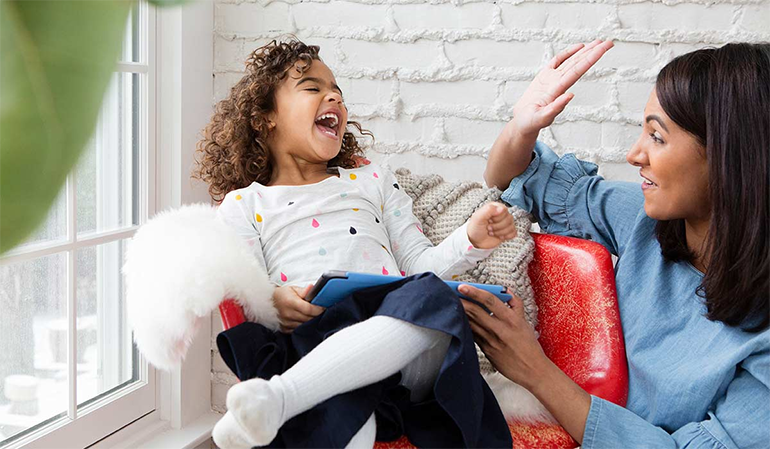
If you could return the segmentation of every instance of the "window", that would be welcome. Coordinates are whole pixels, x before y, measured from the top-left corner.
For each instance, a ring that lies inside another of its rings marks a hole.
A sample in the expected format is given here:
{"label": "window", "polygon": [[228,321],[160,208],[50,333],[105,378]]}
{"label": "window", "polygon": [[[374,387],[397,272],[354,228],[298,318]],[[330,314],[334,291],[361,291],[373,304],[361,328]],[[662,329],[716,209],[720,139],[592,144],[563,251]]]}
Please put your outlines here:
{"label": "window", "polygon": [[154,190],[154,58],[155,12],[141,1],[134,8],[129,18],[121,57],[111,81],[93,137],[41,228],[26,242],[0,259],[0,441],[0,446],[17,447],[47,437],[55,437],[55,445],[61,447],[84,447],[156,409],[155,374],[142,359],[133,344],[125,313],[125,288],[121,271],[127,241],[154,210],[154,200],[148,193]]}

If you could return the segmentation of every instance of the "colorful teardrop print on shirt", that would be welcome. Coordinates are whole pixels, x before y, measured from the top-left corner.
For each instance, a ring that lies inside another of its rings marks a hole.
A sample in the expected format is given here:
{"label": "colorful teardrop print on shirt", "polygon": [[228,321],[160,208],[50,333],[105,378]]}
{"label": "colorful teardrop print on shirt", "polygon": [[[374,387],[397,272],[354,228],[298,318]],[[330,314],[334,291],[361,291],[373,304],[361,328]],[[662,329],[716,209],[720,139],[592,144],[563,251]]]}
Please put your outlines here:
{"label": "colorful teardrop print on shirt", "polygon": [[373,174],[374,179],[375,178],[379,178],[378,174],[375,172]]}
{"label": "colorful teardrop print on shirt", "polygon": [[403,270],[401,271],[400,272],[402,276],[406,276],[405,270],[404,272]]}
{"label": "colorful teardrop print on shirt", "polygon": [[318,228],[320,225],[318,221],[314,218],[311,223],[313,228]]}
{"label": "colorful teardrop print on shirt", "polygon": [[415,224],[415,225],[419,231],[420,233],[424,233],[422,228],[417,224]]}
{"label": "colorful teardrop print on shirt", "polygon": [[382,269],[382,274],[384,275],[388,275],[389,273],[387,269],[383,266]]}
{"label": "colorful teardrop print on shirt", "polygon": [[286,282],[288,279],[286,275],[282,272],[280,274],[280,278],[282,282]]}
{"label": "colorful teardrop print on shirt", "polygon": [[354,174],[352,172],[349,176],[351,180],[354,180],[358,177]]}
{"label": "colorful teardrop print on shirt", "polygon": [[242,198],[242,196],[240,195],[236,195],[235,198],[235,200],[241,200]]}
{"label": "colorful teardrop print on shirt", "polygon": [[399,211],[398,209],[394,211],[394,215],[397,217],[399,217],[401,214],[400,209]]}
{"label": "colorful teardrop print on shirt", "polygon": [[322,256],[325,256],[327,253],[326,249],[322,247],[319,248],[318,254]]}
{"label": "colorful teardrop print on shirt", "polygon": [[380,223],[379,219],[376,217],[375,216],[375,221],[378,225]]}
{"label": "colorful teardrop print on shirt", "polygon": [[349,230],[350,234],[354,235],[358,232],[357,231],[352,225]]}
{"label": "colorful teardrop print on shirt", "polygon": [[340,193],[340,195],[343,199],[344,198],[349,194],[342,192],[344,193]]}
{"label": "colorful teardrop print on shirt", "polygon": [[395,189],[400,190],[400,188],[398,184],[396,183],[394,183],[393,186]]}
{"label": "colorful teardrop print on shirt", "polygon": [[263,220],[262,216],[258,213],[256,213],[255,216],[256,221],[259,223],[261,223]]}

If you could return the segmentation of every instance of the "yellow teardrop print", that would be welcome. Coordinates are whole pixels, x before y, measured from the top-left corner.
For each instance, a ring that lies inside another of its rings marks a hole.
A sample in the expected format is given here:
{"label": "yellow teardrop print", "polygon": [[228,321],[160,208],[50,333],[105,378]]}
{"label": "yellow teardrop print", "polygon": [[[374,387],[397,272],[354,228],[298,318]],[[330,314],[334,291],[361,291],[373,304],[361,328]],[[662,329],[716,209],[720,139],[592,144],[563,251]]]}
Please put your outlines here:
{"label": "yellow teardrop print", "polygon": [[259,223],[261,223],[263,220],[261,215],[257,213],[258,214],[255,214],[256,221]]}
{"label": "yellow teardrop print", "polygon": [[358,177],[356,175],[351,173],[350,175],[350,179],[353,180],[354,180]]}

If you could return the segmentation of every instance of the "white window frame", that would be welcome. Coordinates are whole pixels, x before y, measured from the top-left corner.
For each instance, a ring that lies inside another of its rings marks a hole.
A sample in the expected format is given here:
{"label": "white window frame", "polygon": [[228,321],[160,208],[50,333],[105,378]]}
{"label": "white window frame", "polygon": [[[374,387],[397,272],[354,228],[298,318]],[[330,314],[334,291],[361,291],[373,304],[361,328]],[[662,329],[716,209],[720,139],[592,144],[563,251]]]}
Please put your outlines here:
{"label": "white window frame", "polygon": [[[147,190],[142,189],[141,194],[147,206],[141,208],[151,216],[155,212],[193,202],[210,202],[205,186],[189,181],[196,143],[201,131],[210,118],[213,107],[213,48],[214,2],[203,0],[180,7],[154,8],[142,2],[148,16],[147,83],[148,117],[147,138],[150,156],[144,165]],[[114,448],[126,447],[193,448],[210,437],[210,432],[219,415],[211,410],[211,320],[206,319],[190,349],[182,367],[171,372],[157,371],[141,357],[140,381],[105,397],[77,411],[77,417],[74,421],[64,418],[40,428],[4,447],[8,449],[27,448],[73,447]],[[132,236],[137,226],[78,240],[84,247]],[[29,258],[60,252],[61,248],[41,248]],[[136,71],[137,67],[131,63],[120,63],[116,71]],[[74,206],[74,186],[71,181],[68,185],[68,205]],[[75,381],[74,366],[71,362],[70,389]],[[74,318],[71,318],[70,338],[75,338]],[[70,251],[70,266],[74,266],[74,251]],[[69,359],[73,361],[76,355],[70,347]],[[144,223],[148,217],[142,213],[139,223]],[[70,235],[74,226],[69,222]]]}

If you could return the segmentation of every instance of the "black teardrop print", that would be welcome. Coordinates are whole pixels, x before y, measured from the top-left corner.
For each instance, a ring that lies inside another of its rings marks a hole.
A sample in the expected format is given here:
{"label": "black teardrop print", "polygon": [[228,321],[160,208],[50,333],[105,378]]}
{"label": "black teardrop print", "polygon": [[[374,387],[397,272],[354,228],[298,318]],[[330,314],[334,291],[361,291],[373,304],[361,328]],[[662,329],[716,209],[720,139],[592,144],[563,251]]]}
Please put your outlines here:
{"label": "black teardrop print", "polygon": [[294,202],[292,201],[288,203],[288,206],[290,206],[294,204]]}
{"label": "black teardrop print", "polygon": [[357,232],[357,230],[353,227],[351,226],[349,230],[350,234],[355,235]]}
{"label": "black teardrop print", "polygon": [[375,217],[376,224],[377,222],[379,225],[380,221],[378,220],[379,219]]}
{"label": "black teardrop print", "polygon": [[394,183],[393,186],[394,188],[399,189],[400,189],[399,185],[396,183]]}

